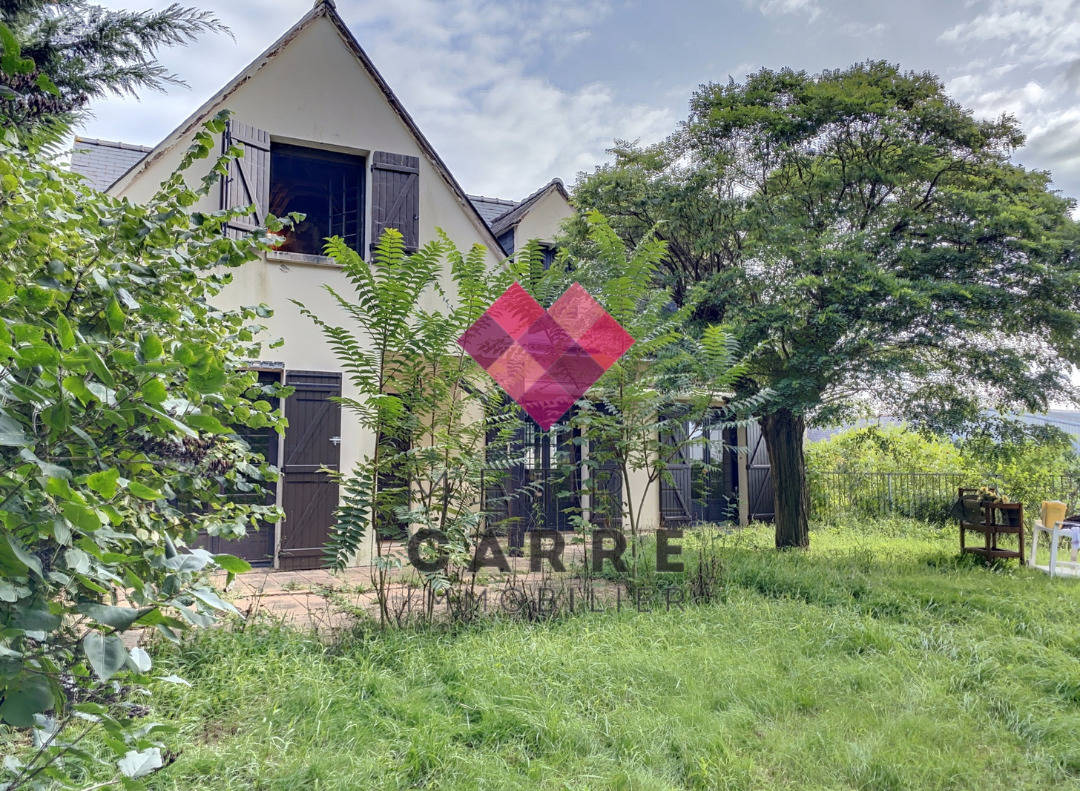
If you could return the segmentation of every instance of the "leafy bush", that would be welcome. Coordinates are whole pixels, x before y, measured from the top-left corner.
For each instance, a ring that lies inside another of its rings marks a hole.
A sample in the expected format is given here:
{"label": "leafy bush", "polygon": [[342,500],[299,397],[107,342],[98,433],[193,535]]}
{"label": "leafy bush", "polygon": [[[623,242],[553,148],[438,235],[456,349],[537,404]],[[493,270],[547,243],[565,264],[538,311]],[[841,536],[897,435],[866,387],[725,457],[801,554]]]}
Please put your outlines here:
{"label": "leafy bush", "polygon": [[1071,436],[1053,426],[1033,426],[994,420],[986,429],[970,435],[960,442],[965,468],[982,482],[994,485],[1010,500],[1022,502],[1028,515],[1036,514],[1042,500],[1057,499],[1067,501],[1074,509],[1080,505],[1080,461],[1073,447]]}
{"label": "leafy bush", "polygon": [[872,425],[839,433],[825,440],[808,444],[806,450],[808,469],[812,472],[893,472],[953,473],[964,467],[961,451],[951,441],[928,433],[915,431],[904,425]]}
{"label": "leafy bush", "polygon": [[880,426],[874,425],[843,432],[806,447],[812,513],[818,518],[841,518],[845,516],[880,516],[891,514],[938,522],[945,521],[956,497],[956,489],[966,480],[963,454],[951,441],[928,433],[915,431],[905,426]]}
{"label": "leafy bush", "polygon": [[[269,237],[233,240],[221,232],[230,213],[189,213],[189,208],[215,188],[232,152],[218,160],[194,189],[185,183],[183,171],[210,154],[226,119],[220,115],[197,134],[180,167],[144,206],[98,194],[43,159],[5,144],[0,153],[0,386],[0,740],[9,756],[0,772],[9,789],[68,783],[76,776],[127,783],[161,766],[158,725],[137,722],[143,707],[132,702],[138,687],[149,679],[151,660],[142,648],[127,649],[120,633],[130,628],[155,628],[172,640],[184,626],[209,624],[212,612],[229,609],[203,581],[203,572],[217,566],[233,572],[248,568],[241,560],[191,547],[199,532],[234,537],[277,515],[275,509],[243,503],[276,473],[233,432],[243,428],[281,427],[279,417],[240,361],[257,358],[256,319],[269,313],[263,306],[222,311],[210,302]],[[17,757],[23,734],[36,748]],[[101,740],[84,740],[95,729],[104,733]]]}
{"label": "leafy bush", "polygon": [[818,518],[841,518],[845,515],[879,516],[892,514],[940,522],[946,520],[959,486],[992,486],[1008,500],[1022,502],[1029,517],[1037,512],[1042,499],[1062,499],[1080,508],[1080,463],[1069,436],[1055,427],[1025,425],[1011,420],[991,418],[957,442],[901,426],[856,428],[807,446],[812,508]]}

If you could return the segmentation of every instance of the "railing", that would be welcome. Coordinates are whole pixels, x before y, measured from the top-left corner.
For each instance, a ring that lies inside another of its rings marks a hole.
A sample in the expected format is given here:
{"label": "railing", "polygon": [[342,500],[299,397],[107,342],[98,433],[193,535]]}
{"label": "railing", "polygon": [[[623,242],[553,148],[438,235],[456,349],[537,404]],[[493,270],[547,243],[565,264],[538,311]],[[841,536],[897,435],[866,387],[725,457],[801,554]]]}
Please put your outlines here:
{"label": "railing", "polygon": [[[946,519],[956,500],[959,486],[975,487],[989,483],[972,474],[958,473],[883,472],[811,472],[809,476],[811,514],[816,518],[828,518],[845,515],[862,516],[902,516],[937,521]],[[1023,488],[1027,507],[1035,506],[1042,499],[1062,500],[1072,507],[1080,507],[1080,479],[1069,476],[1050,476]]]}

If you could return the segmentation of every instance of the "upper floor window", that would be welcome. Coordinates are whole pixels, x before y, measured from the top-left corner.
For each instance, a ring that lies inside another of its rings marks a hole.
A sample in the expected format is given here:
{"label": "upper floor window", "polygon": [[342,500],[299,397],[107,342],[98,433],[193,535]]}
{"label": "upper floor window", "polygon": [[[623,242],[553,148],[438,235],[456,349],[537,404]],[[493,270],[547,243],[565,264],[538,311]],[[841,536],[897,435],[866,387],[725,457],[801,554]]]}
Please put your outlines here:
{"label": "upper floor window", "polygon": [[350,155],[293,145],[273,143],[270,148],[269,211],[276,216],[282,217],[292,212],[302,213],[306,217],[286,233],[285,240],[277,250],[316,255],[323,255],[326,238],[340,235],[353,250],[363,251],[365,159],[360,156]]}
{"label": "upper floor window", "polygon": [[[313,147],[273,142],[268,131],[231,118],[222,133],[222,151],[239,150],[242,156],[232,159],[221,181],[220,208],[226,210],[249,209],[230,217],[225,230],[230,237],[239,238],[264,226],[268,211],[279,217],[296,211],[306,218],[287,234],[278,250],[317,255],[324,253],[326,237],[341,236],[356,252],[365,253],[364,244],[378,240],[387,228],[396,228],[402,235],[401,243],[408,252],[419,248],[420,162],[417,156],[372,150],[369,157],[337,153]],[[365,234],[364,223],[370,214],[371,234]],[[366,167],[370,163],[370,191],[366,186]]]}

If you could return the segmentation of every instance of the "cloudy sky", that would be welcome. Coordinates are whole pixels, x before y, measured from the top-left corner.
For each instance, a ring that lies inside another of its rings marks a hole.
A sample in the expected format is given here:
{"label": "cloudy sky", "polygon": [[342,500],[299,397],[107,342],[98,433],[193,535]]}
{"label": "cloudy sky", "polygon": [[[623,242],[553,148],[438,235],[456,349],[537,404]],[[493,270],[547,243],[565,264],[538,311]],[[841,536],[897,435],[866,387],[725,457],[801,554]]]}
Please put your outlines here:
{"label": "cloudy sky", "polygon": [[[1019,119],[1029,141],[1015,158],[1026,166],[1049,170],[1062,193],[1080,198],[1080,0],[907,0],[900,2],[845,0],[626,0],[338,0],[337,7],[359,40],[468,192],[518,199],[556,175],[568,182],[602,160],[613,139],[659,140],[685,117],[690,93],[699,83],[740,78],[761,66],[789,66],[814,72],[874,57],[940,75],[952,95],[983,117],[1011,113]],[[83,135],[153,145],[306,12],[311,0],[184,0],[213,11],[234,33],[208,37],[194,46],[163,52],[163,62],[190,85],[165,94],[99,102]],[[105,0],[118,7],[139,8],[140,0]]]}

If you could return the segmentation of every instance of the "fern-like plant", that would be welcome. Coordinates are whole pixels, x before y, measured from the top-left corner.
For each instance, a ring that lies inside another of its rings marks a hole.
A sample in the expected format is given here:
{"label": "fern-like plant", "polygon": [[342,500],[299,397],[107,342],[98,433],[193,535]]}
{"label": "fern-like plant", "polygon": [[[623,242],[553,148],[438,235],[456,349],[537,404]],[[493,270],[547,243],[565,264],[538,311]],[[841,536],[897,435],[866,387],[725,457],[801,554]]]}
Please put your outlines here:
{"label": "fern-like plant", "polygon": [[340,478],[343,495],[327,550],[329,564],[344,568],[373,541],[372,578],[383,624],[391,618],[390,589],[396,570],[404,564],[404,552],[378,529],[381,524],[394,523],[441,533],[438,547],[426,547],[447,561],[436,570],[422,572],[429,610],[435,596],[464,581],[471,550],[484,526],[483,485],[490,468],[504,464],[484,448],[489,437],[511,431],[516,416],[505,409],[493,409],[491,381],[455,341],[512,281],[513,270],[492,265],[480,245],[463,254],[443,234],[414,253],[407,255],[400,232],[388,228],[379,240],[369,263],[337,237],[329,240],[325,249],[342,267],[353,290],[349,295],[325,286],[351,322],[351,326],[332,324],[300,304],[302,312],[321,328],[353,387],[340,401],[375,438],[374,449]]}
{"label": "fern-like plant", "polygon": [[[693,294],[677,308],[668,290],[655,287],[656,269],[666,253],[665,243],[649,236],[629,250],[602,215],[595,211],[586,215],[591,254],[586,260],[563,260],[546,274],[545,280],[557,284],[550,289],[559,292],[572,280],[584,286],[635,340],[634,345],[614,363],[579,404],[573,421],[589,445],[587,465],[591,471],[613,467],[621,478],[623,493],[622,515],[629,530],[632,560],[631,573],[636,574],[641,530],[659,526],[643,524],[649,499],[658,497],[657,487],[662,480],[670,480],[669,463],[687,455],[692,445],[714,444],[712,458],[719,459],[727,448],[709,437],[723,434],[723,429],[749,425],[752,416],[770,395],[765,391],[748,398],[735,398],[736,384],[746,370],[736,342],[720,327],[709,326],[700,334],[689,332],[690,317],[701,295]],[[694,430],[707,425],[717,431]]]}

